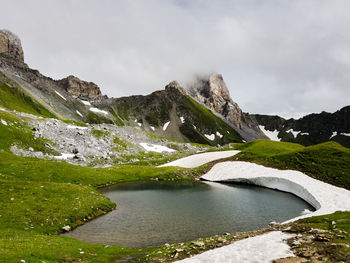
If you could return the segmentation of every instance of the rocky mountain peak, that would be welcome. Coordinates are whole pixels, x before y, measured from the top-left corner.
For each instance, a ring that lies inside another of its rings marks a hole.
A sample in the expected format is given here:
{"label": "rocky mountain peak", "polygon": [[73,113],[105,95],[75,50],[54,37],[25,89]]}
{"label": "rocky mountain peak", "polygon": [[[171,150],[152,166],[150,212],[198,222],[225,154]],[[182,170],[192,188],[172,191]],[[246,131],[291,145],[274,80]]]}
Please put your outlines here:
{"label": "rocky mountain peak", "polygon": [[7,30],[0,30],[0,54],[5,54],[14,58],[22,62],[24,62],[24,55],[20,39],[16,35],[11,32]]}
{"label": "rocky mountain peak", "polygon": [[240,132],[241,136],[248,140],[266,138],[259,128],[258,124],[254,118],[248,114],[244,114],[238,104],[233,101],[231,97],[222,75],[215,73],[211,74],[210,76],[198,77],[196,81],[191,85],[187,89],[190,96],[210,109],[221,116],[236,127],[238,132]]}
{"label": "rocky mountain peak", "polygon": [[100,99],[102,98],[102,94],[99,87],[94,83],[81,80],[78,78],[74,76],[70,75],[70,76],[58,81],[61,85],[65,91],[66,91],[71,94],[79,97],[83,97],[93,99]]}

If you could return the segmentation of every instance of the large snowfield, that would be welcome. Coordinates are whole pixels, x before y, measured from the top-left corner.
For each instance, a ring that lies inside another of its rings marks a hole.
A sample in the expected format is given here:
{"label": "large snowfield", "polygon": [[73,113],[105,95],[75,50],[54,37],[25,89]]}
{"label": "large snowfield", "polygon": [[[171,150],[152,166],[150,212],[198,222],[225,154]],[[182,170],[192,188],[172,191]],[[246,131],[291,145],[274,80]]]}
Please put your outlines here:
{"label": "large snowfield", "polygon": [[[280,170],[266,167],[253,163],[238,161],[230,161],[215,164],[210,171],[201,177],[205,180],[219,182],[236,182],[252,184],[295,194],[309,203],[316,209],[316,211],[293,218],[283,223],[291,222],[303,218],[333,213],[337,211],[350,211],[350,191],[320,181],[312,178],[298,171],[292,170]],[[284,240],[291,237],[278,231],[274,231],[267,234],[262,235],[245,239],[223,247],[211,250],[184,260],[176,262],[193,263],[226,262],[271,262],[275,259],[293,256]],[[193,155],[167,164],[168,165],[192,168],[210,161],[217,159],[224,158],[226,152],[212,152],[210,153]],[[240,151],[232,151],[231,155],[237,154]]]}

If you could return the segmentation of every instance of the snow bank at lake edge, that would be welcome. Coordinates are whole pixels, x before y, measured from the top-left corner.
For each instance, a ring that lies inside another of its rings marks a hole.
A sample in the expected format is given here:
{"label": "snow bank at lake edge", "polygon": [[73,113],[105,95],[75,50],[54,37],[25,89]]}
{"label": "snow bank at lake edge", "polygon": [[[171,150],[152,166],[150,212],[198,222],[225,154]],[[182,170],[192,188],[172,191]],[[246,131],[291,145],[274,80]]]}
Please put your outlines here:
{"label": "snow bank at lake edge", "polygon": [[[224,162],[214,165],[210,171],[201,177],[204,180],[219,182],[242,182],[279,190],[294,194],[303,199],[315,207],[316,211],[311,213],[296,217],[285,222],[285,223],[308,217],[330,214],[339,211],[350,211],[350,191],[320,181],[312,178],[298,171],[292,170],[280,170],[263,166],[247,162],[235,161],[233,162]],[[344,202],[344,200],[349,200],[349,202]]]}

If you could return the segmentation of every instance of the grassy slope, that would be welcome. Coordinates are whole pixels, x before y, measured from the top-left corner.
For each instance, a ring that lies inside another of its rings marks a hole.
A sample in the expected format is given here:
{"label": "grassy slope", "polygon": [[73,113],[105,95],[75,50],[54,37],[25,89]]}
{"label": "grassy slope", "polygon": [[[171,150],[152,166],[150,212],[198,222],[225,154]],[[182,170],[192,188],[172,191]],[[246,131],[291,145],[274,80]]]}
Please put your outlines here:
{"label": "grassy slope", "polygon": [[[232,142],[241,142],[242,140],[241,136],[231,127],[226,123],[203,106],[188,96],[185,96],[183,106],[188,110],[193,113],[196,118],[196,122],[205,128],[217,131],[221,133],[226,139],[225,143]],[[216,145],[219,141],[212,141],[208,139],[202,135],[195,129],[194,129],[192,124],[188,124],[186,123],[180,127],[180,131],[193,142],[212,145]]]}
{"label": "grassy slope", "polygon": [[54,115],[33,99],[27,94],[17,87],[11,87],[5,83],[0,81],[0,106],[1,106],[10,110],[14,110],[18,111],[46,117],[55,118],[55,115]]}
{"label": "grassy slope", "polygon": [[306,147],[297,144],[260,140],[259,140],[240,146],[242,152],[235,157],[243,161],[249,161],[264,165],[281,169],[293,169],[301,171],[315,178],[328,183],[348,189],[350,189],[350,149],[345,148],[335,142],[328,142],[312,146]]}

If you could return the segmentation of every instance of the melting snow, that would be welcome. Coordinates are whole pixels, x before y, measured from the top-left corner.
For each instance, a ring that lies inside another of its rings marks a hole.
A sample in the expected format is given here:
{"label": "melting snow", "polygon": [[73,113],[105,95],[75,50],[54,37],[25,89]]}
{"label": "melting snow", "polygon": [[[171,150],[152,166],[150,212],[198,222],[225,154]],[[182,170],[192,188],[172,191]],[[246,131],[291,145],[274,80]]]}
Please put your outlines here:
{"label": "melting snow", "polygon": [[107,111],[101,110],[97,108],[93,107],[89,109],[91,111],[95,113],[101,113],[106,115],[109,113]]}
{"label": "melting snow", "polygon": [[142,123],[137,123],[140,128],[142,125]]}
{"label": "melting snow", "polygon": [[55,93],[63,99],[66,100],[66,98],[58,92],[56,90]]}
{"label": "melting snow", "polygon": [[180,117],[181,122],[184,123],[185,121],[184,117]]}
{"label": "melting snow", "polygon": [[171,149],[165,146],[153,144],[145,143],[138,143],[147,151],[151,151],[160,153],[165,152],[175,152],[175,150],[173,149]]}
{"label": "melting snow", "polygon": [[192,128],[197,129],[195,125],[192,126],[194,127]]}
{"label": "melting snow", "polygon": [[54,156],[55,159],[62,160],[70,159],[74,157],[76,155],[69,153],[61,153],[61,156]]}
{"label": "melting snow", "polygon": [[177,166],[185,168],[194,168],[204,164],[215,160],[229,157],[239,153],[239,151],[238,151],[233,150],[229,151],[209,152],[197,154],[186,157],[161,165],[160,166],[160,167],[171,166]]}
{"label": "melting snow", "polygon": [[303,132],[305,133],[300,133],[300,135],[309,135],[309,133],[307,132]]}
{"label": "melting snow", "polygon": [[206,133],[204,136],[210,140],[213,141],[215,138],[215,134],[207,135]]}
{"label": "melting snow", "polygon": [[295,235],[284,233],[280,231],[274,231],[265,234],[241,240],[229,245],[207,251],[201,254],[182,260],[175,262],[182,263],[204,263],[217,262],[234,263],[238,262],[243,263],[251,263],[255,262],[264,263],[271,262],[277,259],[295,256],[286,243],[285,240],[293,237]]}
{"label": "melting snow", "polygon": [[87,106],[91,106],[91,103],[87,101],[81,100],[82,103]]}
{"label": "melting snow", "polygon": [[217,130],[216,135],[221,138],[224,136],[219,132]]}
{"label": "melting snow", "polygon": [[291,132],[296,139],[297,135],[302,131],[295,131],[292,129],[290,129],[286,131],[287,133]]}
{"label": "melting snow", "polygon": [[341,133],[341,135],[346,136],[350,136],[350,133]]}
{"label": "melting snow", "polygon": [[154,131],[156,129],[152,126],[149,127]]}
{"label": "melting snow", "polygon": [[76,112],[79,116],[83,117],[83,116],[77,109]]}
{"label": "melting snow", "polygon": [[246,162],[237,161],[233,162],[224,162],[214,165],[212,169],[201,178],[211,181],[234,182],[244,182],[292,193],[298,196],[306,201],[318,210],[314,212],[291,219],[288,222],[307,217],[330,214],[336,211],[350,211],[350,202],[344,202],[344,200],[350,200],[350,191],[320,181],[312,178],[298,171],[292,170],[280,170],[266,167],[252,163]]}
{"label": "melting snow", "polygon": [[163,127],[163,131],[165,131],[170,123],[170,121],[169,121],[165,123]]}
{"label": "melting snow", "polygon": [[271,140],[275,141],[279,141],[282,139],[278,138],[278,135],[279,131],[277,130],[271,131],[265,130],[265,127],[261,125],[259,125],[259,127],[266,136]]}
{"label": "melting snow", "polygon": [[1,120],[1,123],[6,126],[8,126],[8,124],[5,120]]}

